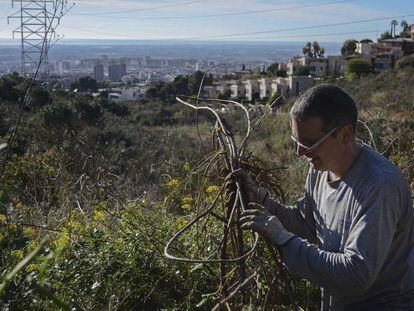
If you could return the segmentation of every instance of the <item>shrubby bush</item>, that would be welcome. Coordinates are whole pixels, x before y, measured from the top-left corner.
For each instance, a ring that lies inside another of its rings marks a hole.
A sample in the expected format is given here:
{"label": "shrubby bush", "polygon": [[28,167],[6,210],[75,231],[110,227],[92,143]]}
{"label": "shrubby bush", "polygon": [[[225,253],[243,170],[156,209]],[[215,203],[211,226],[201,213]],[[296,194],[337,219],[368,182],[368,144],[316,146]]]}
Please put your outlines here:
{"label": "shrubby bush", "polygon": [[[50,239],[13,278],[6,290],[0,294],[0,305],[13,310],[54,310],[66,306],[85,309],[153,310],[158,309],[193,309],[201,302],[200,310],[210,309],[218,297],[217,266],[180,264],[166,260],[162,255],[163,247],[169,238],[197,214],[195,189],[200,185],[190,171],[199,165],[201,158],[212,151],[210,134],[214,123],[209,115],[198,113],[177,104],[160,100],[126,104],[120,104],[82,94],[51,92],[46,105],[42,99],[36,109],[26,111],[13,150],[14,155],[7,166],[0,185],[0,249],[1,283],[12,269],[38,246],[44,235]],[[361,118],[369,126],[372,136],[363,125],[358,128],[358,136],[369,142],[373,139],[378,150],[399,166],[414,189],[414,172],[412,158],[414,143],[413,68],[409,67],[399,70],[393,70],[377,75],[362,76],[356,81],[336,81],[356,99]],[[288,204],[293,204],[302,193],[308,163],[297,159],[289,135],[289,106],[269,115],[255,133],[250,147],[253,153],[277,173]],[[313,311],[318,308],[318,288],[277,269],[267,247],[260,247],[260,254],[269,276],[260,276],[254,305],[261,305],[271,287],[268,278],[283,272],[289,282],[272,291],[268,302],[281,309],[301,306]],[[1,77],[0,85],[10,85],[10,92],[0,91],[0,125],[1,137],[8,137],[16,121],[19,99],[28,85],[19,76]],[[246,129],[242,113],[225,114],[226,123],[231,124],[235,139],[238,143]],[[173,251],[196,257],[200,251],[193,245],[197,235],[190,231]],[[212,179],[202,189],[208,196],[221,181]],[[207,226],[211,233],[220,228]],[[176,86],[186,79],[181,78],[176,81]]]}
{"label": "shrubby bush", "polygon": [[414,67],[414,54],[405,57],[398,61],[397,60],[396,67],[398,69],[402,69],[408,67]]}

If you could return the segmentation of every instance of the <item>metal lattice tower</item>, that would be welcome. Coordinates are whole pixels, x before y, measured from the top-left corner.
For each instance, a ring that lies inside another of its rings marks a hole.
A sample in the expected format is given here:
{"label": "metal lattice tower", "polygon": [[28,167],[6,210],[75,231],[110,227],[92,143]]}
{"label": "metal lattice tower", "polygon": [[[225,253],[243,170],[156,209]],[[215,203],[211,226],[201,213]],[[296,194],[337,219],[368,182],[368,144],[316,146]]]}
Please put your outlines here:
{"label": "metal lattice tower", "polygon": [[10,19],[20,19],[20,25],[13,32],[13,38],[20,37],[21,43],[21,74],[24,75],[32,76],[38,72],[42,80],[47,80],[49,71],[48,64],[48,54],[50,47],[63,37],[56,34],[56,29],[60,22],[62,17],[72,8],[73,4],[68,8],[67,1],[61,0],[12,0],[12,7],[15,7],[16,2],[20,6],[17,12],[8,17],[8,23]]}

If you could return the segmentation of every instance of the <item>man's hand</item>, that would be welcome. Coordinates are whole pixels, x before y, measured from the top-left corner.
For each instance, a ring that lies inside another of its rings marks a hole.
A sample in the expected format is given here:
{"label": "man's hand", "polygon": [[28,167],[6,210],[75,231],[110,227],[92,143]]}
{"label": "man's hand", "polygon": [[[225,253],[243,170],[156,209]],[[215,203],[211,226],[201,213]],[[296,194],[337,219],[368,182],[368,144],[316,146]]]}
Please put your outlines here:
{"label": "man's hand", "polygon": [[259,204],[253,203],[249,203],[249,209],[243,212],[240,219],[242,229],[251,229],[257,232],[270,242],[278,245],[282,245],[286,243],[289,239],[293,237],[294,235],[285,229],[279,220],[276,216],[271,214],[265,207]]}
{"label": "man's hand", "polygon": [[268,191],[262,187],[258,187],[256,183],[255,183],[250,175],[247,171],[242,169],[239,169],[230,174],[230,176],[234,176],[240,183],[242,190],[249,202],[260,204],[264,204],[264,203],[268,196]]}

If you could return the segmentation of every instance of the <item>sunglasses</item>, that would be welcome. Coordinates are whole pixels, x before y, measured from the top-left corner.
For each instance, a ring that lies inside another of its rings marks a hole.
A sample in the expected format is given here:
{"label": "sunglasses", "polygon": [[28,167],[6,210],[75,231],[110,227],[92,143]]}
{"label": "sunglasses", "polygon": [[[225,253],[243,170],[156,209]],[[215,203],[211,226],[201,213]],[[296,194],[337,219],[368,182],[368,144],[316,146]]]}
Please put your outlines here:
{"label": "sunglasses", "polygon": [[304,149],[309,152],[309,151],[313,151],[325,140],[339,127],[336,127],[333,129],[310,146],[302,143],[296,138],[292,135],[291,134],[291,139],[293,140],[295,145],[295,149],[297,149],[298,146],[302,147]]}

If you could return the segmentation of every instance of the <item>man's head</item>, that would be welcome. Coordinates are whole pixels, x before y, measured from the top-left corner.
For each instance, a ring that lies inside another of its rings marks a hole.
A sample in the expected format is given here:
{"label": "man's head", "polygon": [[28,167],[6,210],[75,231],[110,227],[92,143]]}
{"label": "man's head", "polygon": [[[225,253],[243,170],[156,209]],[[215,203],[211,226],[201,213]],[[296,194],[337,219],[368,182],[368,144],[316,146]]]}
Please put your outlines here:
{"label": "man's head", "polygon": [[357,109],[354,100],[342,89],[334,85],[322,84],[314,87],[308,90],[296,101],[291,110],[291,117],[299,122],[307,121],[312,118],[320,118],[322,122],[324,131],[327,132],[338,126],[350,124],[355,132],[356,121],[357,123]]}
{"label": "man's head", "polygon": [[333,85],[321,84],[308,90],[296,101],[291,110],[291,116],[292,138],[296,143],[296,152],[298,156],[305,155],[315,168],[319,170],[328,170],[334,172],[346,164],[344,158],[351,152],[354,146],[355,138],[355,130],[357,119],[357,110],[354,100],[342,89]]}

